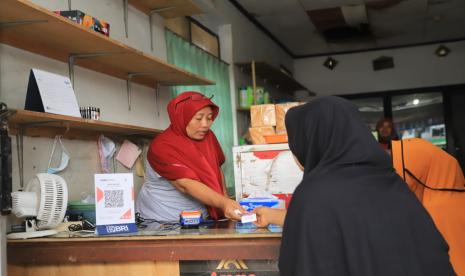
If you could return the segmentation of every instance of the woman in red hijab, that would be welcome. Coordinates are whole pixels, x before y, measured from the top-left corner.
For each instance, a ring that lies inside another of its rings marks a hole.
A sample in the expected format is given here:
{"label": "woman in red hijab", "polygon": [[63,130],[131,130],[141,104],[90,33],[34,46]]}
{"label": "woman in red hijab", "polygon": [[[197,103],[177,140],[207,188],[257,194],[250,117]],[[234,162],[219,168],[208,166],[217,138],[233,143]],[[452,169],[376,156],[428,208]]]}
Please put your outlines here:
{"label": "woman in red hijab", "polygon": [[184,92],[171,101],[167,108],[171,124],[166,130],[152,141],[147,156],[148,164],[146,181],[140,191],[136,205],[136,210],[144,219],[154,219],[160,221],[171,221],[178,220],[180,212],[191,210],[201,210],[204,215],[216,220],[221,218],[240,219],[235,210],[241,210],[240,205],[227,197],[223,174],[220,167],[226,159],[215,135],[210,128],[213,122],[218,115],[220,109],[209,98],[197,92]]}

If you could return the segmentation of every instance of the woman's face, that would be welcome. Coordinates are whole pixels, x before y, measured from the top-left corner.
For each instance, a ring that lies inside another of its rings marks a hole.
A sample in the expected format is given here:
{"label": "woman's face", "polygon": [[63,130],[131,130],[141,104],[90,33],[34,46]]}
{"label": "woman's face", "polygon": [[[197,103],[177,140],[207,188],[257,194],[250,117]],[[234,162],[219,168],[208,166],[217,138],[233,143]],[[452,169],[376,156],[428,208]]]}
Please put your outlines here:
{"label": "woman's face", "polygon": [[213,112],[211,107],[207,106],[200,110],[194,115],[189,123],[186,128],[186,130],[188,137],[194,140],[203,140],[210,129],[213,122]]}
{"label": "woman's face", "polygon": [[380,136],[384,138],[387,138],[391,136],[393,131],[391,123],[386,121],[387,122],[383,122],[383,123],[378,130]]}

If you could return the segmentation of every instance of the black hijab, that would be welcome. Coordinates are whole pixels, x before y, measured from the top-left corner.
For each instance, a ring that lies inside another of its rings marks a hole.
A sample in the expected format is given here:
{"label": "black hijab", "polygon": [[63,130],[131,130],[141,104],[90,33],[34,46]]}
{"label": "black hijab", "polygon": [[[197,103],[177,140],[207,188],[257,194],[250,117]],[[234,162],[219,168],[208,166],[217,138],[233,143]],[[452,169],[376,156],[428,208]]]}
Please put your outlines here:
{"label": "black hijab", "polygon": [[355,106],[343,99],[335,97],[323,97],[301,106],[290,109],[286,116],[286,127],[288,132],[290,149],[304,167],[304,177],[294,194],[285,221],[279,266],[282,276],[304,275],[319,276],[343,276],[347,275],[360,276],[444,276],[455,275],[449,261],[448,246],[434,225],[430,217],[420,203],[393,169],[389,157],[379,146],[361,119]]}

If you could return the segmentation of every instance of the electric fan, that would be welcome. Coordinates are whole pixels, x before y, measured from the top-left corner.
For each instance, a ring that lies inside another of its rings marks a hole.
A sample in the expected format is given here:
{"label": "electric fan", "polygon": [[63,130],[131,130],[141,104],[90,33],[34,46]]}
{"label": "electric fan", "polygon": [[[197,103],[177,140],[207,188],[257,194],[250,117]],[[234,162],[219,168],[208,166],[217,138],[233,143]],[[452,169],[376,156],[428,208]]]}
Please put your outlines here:
{"label": "electric fan", "polygon": [[54,230],[49,230],[58,226],[63,220],[66,211],[68,200],[68,192],[67,185],[64,179],[57,175],[45,173],[39,173],[33,179],[28,182],[25,191],[17,192],[12,192],[12,212],[19,218],[25,218],[26,231],[18,233],[11,233],[6,236],[10,239],[23,239],[53,235],[58,232]]}

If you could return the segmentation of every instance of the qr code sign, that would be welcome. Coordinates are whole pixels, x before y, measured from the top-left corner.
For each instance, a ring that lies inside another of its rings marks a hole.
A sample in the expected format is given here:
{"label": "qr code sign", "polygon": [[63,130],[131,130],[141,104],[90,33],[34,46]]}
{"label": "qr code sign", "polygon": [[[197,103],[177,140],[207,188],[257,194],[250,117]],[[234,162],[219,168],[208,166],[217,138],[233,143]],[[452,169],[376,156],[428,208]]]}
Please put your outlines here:
{"label": "qr code sign", "polygon": [[104,192],[104,196],[105,208],[116,208],[123,207],[124,205],[124,201],[123,197],[124,193],[124,190],[105,190]]}

